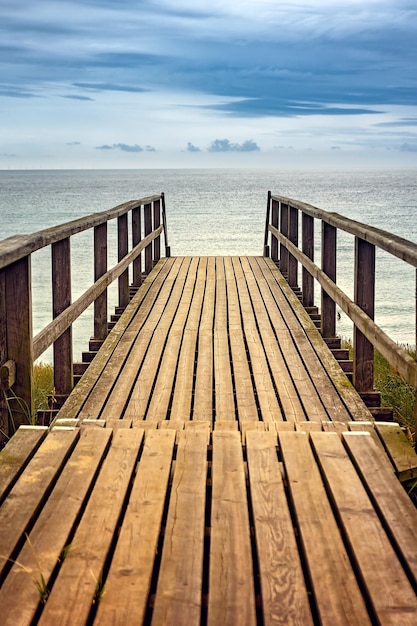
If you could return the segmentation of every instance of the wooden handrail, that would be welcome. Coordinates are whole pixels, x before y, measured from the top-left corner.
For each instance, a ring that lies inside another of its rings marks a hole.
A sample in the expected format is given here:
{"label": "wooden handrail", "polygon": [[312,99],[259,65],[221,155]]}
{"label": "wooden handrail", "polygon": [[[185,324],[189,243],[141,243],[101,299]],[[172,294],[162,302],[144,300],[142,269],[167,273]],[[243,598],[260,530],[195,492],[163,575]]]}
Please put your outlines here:
{"label": "wooden handrail", "polygon": [[[32,413],[32,373],[34,360],[40,357],[49,346],[54,345],[54,372],[55,394],[65,396],[70,393],[73,383],[72,338],[71,329],[73,322],[94,302],[94,339],[103,341],[107,334],[107,288],[113,281],[118,280],[119,307],[124,308],[129,300],[129,266],[133,265],[133,287],[140,287],[143,272],[148,273],[160,258],[160,236],[164,234],[166,255],[170,253],[167,243],[167,230],[164,193],[129,201],[108,210],[90,215],[31,234],[15,235],[0,242],[0,366],[13,361],[16,365],[16,374],[11,393],[20,399],[16,402],[14,420],[16,426],[28,419],[22,412],[22,407],[26,405],[28,413]],[[50,245],[52,252],[52,284],[53,320],[33,338],[32,326],[31,253]],[[72,236],[90,229],[94,230],[94,282],[75,302],[71,302],[71,269],[70,242]],[[118,262],[113,268],[107,269],[107,223],[111,220],[117,220],[117,254]],[[4,403],[0,396],[0,428],[5,431],[9,417]],[[131,214],[131,243],[129,244],[128,214]]]}
{"label": "wooden handrail", "polygon": [[[417,244],[378,228],[356,221],[333,212],[328,212],[301,201],[268,192],[268,200],[264,246],[264,254],[271,255],[294,289],[298,276],[298,262],[302,267],[302,295],[304,306],[311,307],[314,301],[314,279],[320,285],[322,294],[321,331],[324,337],[332,337],[335,333],[336,303],[354,323],[354,383],[359,392],[373,391],[373,349],[377,349],[404,379],[417,390],[417,362],[382,330],[374,321],[375,275],[375,247],[379,248],[417,268]],[[354,302],[336,285],[336,235],[338,229],[355,236],[355,269]],[[322,268],[314,264],[314,220],[320,220],[322,227]],[[299,211],[302,218],[302,235],[301,250],[294,235],[299,219]],[[279,243],[279,255],[275,252]],[[416,401],[416,427],[417,423],[417,405]]]}

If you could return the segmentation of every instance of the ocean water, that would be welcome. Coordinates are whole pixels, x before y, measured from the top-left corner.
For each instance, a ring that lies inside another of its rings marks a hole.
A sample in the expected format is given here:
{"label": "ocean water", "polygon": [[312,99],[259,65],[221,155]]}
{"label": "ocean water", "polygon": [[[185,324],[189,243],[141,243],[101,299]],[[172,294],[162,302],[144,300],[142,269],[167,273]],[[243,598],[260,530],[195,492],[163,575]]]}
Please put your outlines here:
{"label": "ocean water", "polygon": [[[129,200],[165,191],[166,199],[169,244],[173,255],[262,255],[263,246],[267,192],[285,195],[384,229],[417,242],[417,174],[416,170],[320,171],[237,170],[173,170],[104,170],[0,171],[0,240],[15,234],[32,232],[86,215],[108,209]],[[376,321],[396,342],[415,345],[416,294],[416,270],[381,251],[377,251],[376,304]],[[50,251],[46,249],[33,254],[32,265],[34,335],[51,320]],[[92,255],[92,233],[83,233],[72,237],[71,258],[73,277],[73,300],[93,282]],[[338,232],[337,280],[340,286],[349,296],[353,297],[353,237]],[[92,334],[92,312],[91,307],[74,325],[74,359],[79,360]],[[342,311],[337,329],[340,336],[351,337],[353,326]],[[116,263],[115,224],[109,230],[109,267]],[[116,286],[109,289],[109,312],[116,306]],[[41,358],[51,360],[50,350]],[[317,225],[317,248],[321,234]]]}

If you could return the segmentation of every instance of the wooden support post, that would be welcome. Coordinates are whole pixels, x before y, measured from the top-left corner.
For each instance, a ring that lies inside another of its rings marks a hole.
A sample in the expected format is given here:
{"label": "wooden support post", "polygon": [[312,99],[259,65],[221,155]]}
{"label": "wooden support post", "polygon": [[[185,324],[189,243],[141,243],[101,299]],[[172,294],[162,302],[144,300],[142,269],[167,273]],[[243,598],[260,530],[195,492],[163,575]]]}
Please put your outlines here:
{"label": "wooden support post", "polygon": [[[70,239],[66,238],[57,242],[52,245],[52,296],[53,318],[55,318],[65,310],[71,303],[71,270]],[[54,361],[54,380],[55,394],[60,396],[70,395],[73,385],[73,365],[72,342],[72,330],[70,326],[54,343],[53,349]]]}
{"label": "wooden support post", "polygon": [[271,195],[272,197],[271,191],[268,191],[267,198],[267,205],[265,225],[264,239],[263,256],[268,258],[270,254],[270,248],[268,244],[269,236],[269,228],[271,208]]}
{"label": "wooden support post", "polygon": [[[336,246],[337,232],[336,228],[323,221],[322,224],[322,269],[329,278],[336,283]],[[321,294],[322,334],[323,338],[333,338],[336,334],[336,307],[335,303],[329,295],[322,289]]]}
{"label": "wooden support post", "polygon": [[[314,218],[306,213],[302,213],[302,252],[310,259],[314,262]],[[303,267],[302,274],[302,283],[303,305],[305,307],[310,307],[314,306],[314,279],[307,269]]]}
{"label": "wooden support post", "polygon": [[[117,218],[118,228],[118,261],[120,261],[128,254],[128,221],[127,214],[123,214]],[[118,282],[119,307],[125,308],[129,302],[129,271],[128,268],[118,277]]]}
{"label": "wooden support post", "polygon": [[[132,243],[133,247],[139,244],[141,240],[141,206],[132,209]],[[133,285],[137,287],[141,286],[142,280],[142,253],[140,253],[133,263]]]}
{"label": "wooden support post", "polygon": [[[373,321],[375,308],[375,246],[355,236],[355,264],[354,297],[355,302]],[[374,349],[372,343],[363,335],[355,325],[354,330],[354,384],[358,392],[364,392],[373,391],[374,377]]]}
{"label": "wooden support post", "polygon": [[[96,281],[107,272],[107,254],[108,250],[107,239],[107,222],[106,222],[94,228],[94,280]],[[108,306],[107,301],[107,288],[103,293],[98,296],[94,303],[94,338],[100,340],[104,340],[107,335]]]}
{"label": "wooden support post", "polygon": [[29,255],[7,267],[0,274],[0,323],[0,341],[3,345],[0,349],[2,358],[15,361],[16,365],[16,378],[13,387],[13,393],[19,400],[10,400],[10,405],[13,415],[13,424],[7,429],[10,435],[22,424],[27,424],[33,414],[32,391],[33,369],[33,341],[32,318],[31,269],[31,259]]}
{"label": "wooden support post", "polygon": [[[6,313],[6,270],[1,268],[0,273],[0,366],[4,364],[7,360],[7,336]],[[4,442],[9,434],[8,417],[6,405],[3,393],[0,391],[0,443]]]}
{"label": "wooden support post", "polygon": [[[287,204],[280,203],[280,232],[286,237],[288,237],[289,231],[289,208]],[[280,257],[279,261],[280,265],[280,269],[283,274],[287,276],[288,274],[288,266],[289,254],[287,249],[280,243]]]}
{"label": "wooden support post", "polygon": [[[415,279],[415,312],[415,345],[416,349],[415,356],[417,362],[417,267],[415,273],[416,278]],[[415,448],[417,452],[417,385],[415,391],[414,403],[415,429],[414,428],[415,436]]]}
{"label": "wooden support post", "polygon": [[171,255],[170,247],[168,243],[167,223],[166,214],[165,197],[164,193],[161,194],[162,210],[162,217],[164,233],[165,247],[165,254],[168,259]]}
{"label": "wooden support post", "polygon": [[[279,227],[279,202],[276,200],[272,200],[272,204],[271,209],[272,209],[271,218],[271,225],[278,229]],[[271,233],[271,258],[276,264],[278,261],[278,241],[276,237]]]}
{"label": "wooden support post", "polygon": [[[298,247],[298,234],[299,230],[298,219],[299,221],[298,209],[291,206],[289,208],[289,239],[294,245]],[[296,258],[292,254],[288,254],[288,282],[291,288],[298,288],[298,263]]]}
{"label": "wooden support post", "polygon": [[[153,206],[153,227],[155,231],[160,225],[161,221],[161,203],[159,199],[154,201]],[[160,260],[160,235],[153,241],[154,245],[153,264]]]}
{"label": "wooden support post", "polygon": [[[152,210],[151,204],[145,204],[144,207],[144,231],[145,237],[152,232]],[[152,253],[152,242],[146,246],[145,251],[145,272],[147,275],[151,271],[153,266]]]}

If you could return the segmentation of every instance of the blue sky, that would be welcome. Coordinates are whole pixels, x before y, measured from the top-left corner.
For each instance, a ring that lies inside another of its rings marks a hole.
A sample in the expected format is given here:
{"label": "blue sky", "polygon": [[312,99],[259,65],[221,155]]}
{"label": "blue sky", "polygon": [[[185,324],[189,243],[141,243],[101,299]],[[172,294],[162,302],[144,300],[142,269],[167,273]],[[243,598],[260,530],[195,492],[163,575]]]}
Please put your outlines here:
{"label": "blue sky", "polygon": [[417,12],[415,0],[209,0],[0,0],[0,168],[215,167],[416,167],[417,163]]}

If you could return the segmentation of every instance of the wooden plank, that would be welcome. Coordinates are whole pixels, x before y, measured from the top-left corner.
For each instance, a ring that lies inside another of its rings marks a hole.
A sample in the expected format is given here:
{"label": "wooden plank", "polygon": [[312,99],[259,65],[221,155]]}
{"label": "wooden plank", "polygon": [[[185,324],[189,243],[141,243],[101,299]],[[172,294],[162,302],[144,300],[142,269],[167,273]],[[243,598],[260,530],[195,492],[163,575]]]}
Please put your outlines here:
{"label": "wooden plank", "polygon": [[297,432],[280,432],[278,437],[294,509],[293,513],[300,536],[303,558],[307,565],[317,611],[321,622],[325,624],[362,624],[371,624],[368,613],[345,547],[309,443],[308,435]]}
{"label": "wooden plank", "polygon": [[375,427],[381,439],[398,476],[401,481],[413,480],[417,478],[417,456],[411,444],[398,424],[375,422]]}
{"label": "wooden plank", "polygon": [[246,433],[249,431],[261,431],[265,432],[266,428],[266,423],[262,421],[257,421],[249,420],[251,421],[240,422],[240,429],[242,440],[242,445],[246,445]]}
{"label": "wooden plank", "polygon": [[120,428],[131,428],[132,426],[132,421],[127,419],[108,419],[110,420],[106,420],[106,428],[110,428],[114,430]]}
{"label": "wooden plank", "polygon": [[[267,266],[268,270],[279,287],[307,335],[309,340],[325,370],[327,372],[344,404],[348,409],[349,413],[354,420],[360,420],[369,421],[371,416],[359,395],[342,370],[329,349],[323,341],[322,337],[309,316],[300,303],[298,299],[289,287],[285,279],[276,267],[267,259],[259,260],[260,267]],[[266,276],[266,268],[264,271]]]}
{"label": "wooden plank", "polygon": [[321,431],[322,429],[322,424],[321,422],[309,421],[304,421],[302,422],[297,422],[295,425],[295,429],[297,432],[301,432],[306,433],[316,431]]}
{"label": "wooden plank", "polygon": [[207,272],[203,306],[198,335],[198,345],[194,396],[193,419],[200,420],[208,420],[211,424],[213,417],[214,403],[213,386],[214,388],[213,367],[213,332],[215,301],[215,259],[212,257],[207,260]]}
{"label": "wooden plank", "polygon": [[5,581],[0,591],[0,601],[2,609],[2,626],[15,626],[19,624],[31,624],[37,611],[40,600],[46,602],[46,597],[40,597],[42,593],[46,594],[49,587],[51,574],[66,552],[71,549],[68,539],[79,514],[109,443],[111,435],[110,431],[91,429],[81,434],[76,446],[43,509],[37,518],[36,522]]}
{"label": "wooden plank", "polygon": [[50,432],[49,433],[13,487],[0,509],[0,580],[16,555],[16,552],[24,539],[24,534],[30,531],[31,526],[35,520],[52,484],[71,452],[79,435],[78,431],[70,430]]}
{"label": "wooden plank", "polygon": [[[71,258],[70,239],[67,238],[53,244],[51,250],[52,272],[52,307],[53,318],[58,317],[71,303]],[[69,395],[73,387],[73,361],[72,338],[72,328],[71,326],[53,343],[54,367],[54,392],[58,395]]]}
{"label": "wooden plank", "polygon": [[417,511],[411,500],[392,471],[390,464],[386,462],[386,457],[376,443],[374,438],[365,436],[356,436],[356,433],[347,433],[342,436],[359,474],[366,485],[374,506],[383,520],[384,526],[389,532],[397,551],[402,555],[402,560],[406,565],[407,570],[417,590]]}
{"label": "wooden plank", "polygon": [[210,549],[208,613],[207,622],[208,626],[216,626],[220,623],[225,626],[248,625],[256,625],[255,601],[250,533],[244,466],[239,432],[213,432],[212,488],[211,530]]}
{"label": "wooden plank", "polygon": [[[146,420],[170,419],[169,410],[174,388],[178,364],[184,333],[193,299],[198,268],[198,257],[193,257],[190,263],[187,275],[184,283],[180,301],[167,335],[166,342],[163,347],[163,352],[152,394],[146,413]],[[186,407],[182,406],[182,414],[179,419],[191,419],[191,392],[189,398],[189,411],[185,413]],[[194,352],[191,357],[191,365],[194,366],[195,345]],[[191,384],[193,369],[188,371]]]}
{"label": "wooden plank", "polygon": [[215,312],[213,345],[214,347],[214,376],[215,398],[215,420],[230,420],[235,418],[235,409],[234,392],[230,362],[231,356],[229,351],[228,332],[227,294],[224,261],[222,257],[216,257],[216,289]]}
{"label": "wooden plank", "polygon": [[293,381],[288,371],[282,352],[275,335],[262,298],[259,289],[259,285],[255,278],[251,267],[247,258],[242,258],[241,261],[253,307],[259,332],[267,359],[270,372],[274,381],[274,385],[279,397],[279,399],[285,419],[289,421],[295,421],[304,420],[306,416]]}
{"label": "wooden plank", "polygon": [[231,258],[224,258],[227,293],[228,321],[230,346],[235,387],[237,410],[238,418],[240,422],[250,420],[259,421],[257,404],[255,398],[251,373],[249,366],[242,324],[242,317],[245,317],[247,310],[243,308],[239,301],[236,282]]}
{"label": "wooden plank", "polygon": [[203,563],[207,463],[207,435],[202,431],[188,430],[180,433],[166,527],[164,535],[164,541],[152,620],[154,626],[178,625],[179,615],[183,624],[198,624],[200,620],[202,597]]}
{"label": "wooden plank", "polygon": [[[294,310],[290,305],[268,268],[260,259],[250,259],[250,263],[257,278],[260,282],[262,295],[266,303],[280,341],[286,341],[283,345],[283,350],[288,360],[288,366],[293,377],[304,406],[308,406],[309,419],[319,421],[325,421],[329,419],[340,421],[349,421],[351,417],[336,391],[333,383],[314,350]],[[300,354],[299,358],[289,358],[294,349],[293,342],[296,347],[296,355]],[[291,292],[298,304],[298,308],[303,309],[301,304],[287,285],[287,289]]]}
{"label": "wooden plank", "polygon": [[0,504],[5,498],[20,474],[29,462],[44,439],[48,431],[47,427],[39,426],[21,426],[15,434],[0,452]]}
{"label": "wooden plank", "polygon": [[[168,300],[164,302],[164,309],[157,328],[153,333],[149,345],[146,341],[147,350],[144,356],[141,368],[137,377],[124,413],[125,418],[137,419],[145,418],[152,389],[158,372],[161,355],[167,338],[174,342],[175,332],[168,334],[179,304],[191,261],[191,258],[184,258],[182,264]],[[120,406],[119,392],[116,385],[102,414],[107,414],[119,410]],[[162,408],[158,415],[150,415],[150,419],[162,420],[167,417]],[[130,366],[138,372],[138,362],[133,358]],[[143,330],[137,341],[140,343]]]}
{"label": "wooden plank", "polygon": [[[114,439],[100,472],[82,518],[73,537],[70,549],[63,562],[39,621],[39,625],[54,624],[86,624],[93,603],[98,600],[98,595],[103,584],[102,573],[107,554],[115,535],[120,514],[125,501],[126,493],[131,479],[144,431],[120,429],[114,435]],[[104,428],[105,437],[110,433]]]}
{"label": "wooden plank", "polygon": [[146,434],[145,443],[132,489],[113,558],[105,585],[105,592],[99,604],[96,621],[101,626],[119,624],[142,624],[146,610],[162,517],[171,465],[175,435],[174,430],[149,430]]}
{"label": "wooden plank", "polygon": [[[354,299],[356,304],[373,320],[375,311],[375,245],[355,236],[354,288]],[[354,324],[354,383],[355,387],[359,393],[364,392],[373,391],[374,387],[374,348],[372,344]]]}
{"label": "wooden plank", "polygon": [[194,374],[199,326],[202,310],[206,280],[207,264],[207,259],[200,257],[197,272],[194,292],[190,304],[190,309],[183,335],[181,347],[176,374],[175,384],[170,412],[170,419],[186,419],[191,418],[192,414],[193,395],[194,387]]}
{"label": "wooden plank", "polygon": [[[338,518],[353,558],[360,573],[360,578],[366,589],[366,595],[370,601],[378,623],[395,626],[399,624],[413,626],[417,621],[417,597],[377,515],[362,483],[345,450],[339,437],[328,433],[311,433],[312,444],[325,477],[326,483],[336,506]],[[366,435],[356,435],[371,441]]]}
{"label": "wooden plank", "polygon": [[[155,282],[147,289],[149,276],[144,282],[137,295],[145,290],[145,297],[137,302],[135,307],[127,307],[125,313],[130,312],[129,323],[125,325],[117,346],[106,364],[105,370],[100,372],[100,376],[80,414],[81,418],[96,418],[100,416],[105,419],[119,418],[121,415],[120,398],[127,398],[138,374],[138,370],[148,347],[152,336],[159,324],[163,314],[165,302],[172,288],[172,282],[176,277],[181,265],[179,260],[157,276]],[[89,367],[89,371],[105,348],[105,343]],[[119,328],[123,318],[120,319],[114,332]],[[104,412],[102,406],[108,401]],[[123,367],[123,376],[118,375]],[[136,295],[131,303],[135,301]]]}
{"label": "wooden plank", "polygon": [[265,421],[283,420],[281,409],[270,373],[268,364],[260,335],[259,334],[244,273],[242,268],[241,259],[232,258],[241,307],[244,312],[242,320],[246,343],[248,348],[252,372],[262,419]]}
{"label": "wooden plank", "polygon": [[263,622],[264,626],[297,624],[312,625],[313,621],[294,531],[277,456],[276,445],[276,437],[271,433],[250,430],[246,434],[249,480],[257,549],[257,558],[260,570]]}
{"label": "wooden plank", "polygon": [[[91,412],[91,417],[98,417],[97,408],[99,406],[98,399],[106,397],[109,388],[115,382],[106,380],[107,366],[127,329],[131,327],[137,319],[143,321],[144,310],[158,295],[160,286],[169,272],[174,261],[169,259],[160,261],[153,271],[152,275],[146,278],[144,282],[123,313],[117,325],[107,337],[93,361],[85,374],[76,386],[60,411],[60,417],[69,419],[73,419],[78,417],[91,393],[99,384],[105,382],[104,387],[98,394],[96,409]],[[86,417],[90,416],[90,412],[86,408]],[[118,358],[119,362],[123,362],[124,358]],[[136,310],[139,318],[134,314]]]}

